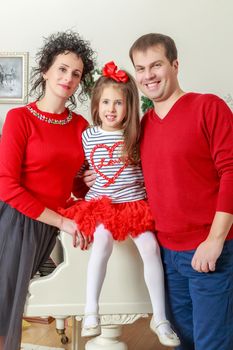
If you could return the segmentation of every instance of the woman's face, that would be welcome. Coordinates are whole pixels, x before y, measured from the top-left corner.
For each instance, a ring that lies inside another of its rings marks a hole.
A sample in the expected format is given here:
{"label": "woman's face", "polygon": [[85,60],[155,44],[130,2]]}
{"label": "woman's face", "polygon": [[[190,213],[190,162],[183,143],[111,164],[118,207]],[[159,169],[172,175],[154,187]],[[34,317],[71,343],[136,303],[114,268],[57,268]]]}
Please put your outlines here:
{"label": "woman's face", "polygon": [[66,100],[71,96],[72,96],[78,87],[80,83],[83,71],[84,66],[81,58],[76,55],[75,53],[66,51],[68,52],[60,54],[55,58],[53,63],[46,73],[43,74],[43,78],[44,78],[46,82],[45,91],[45,95],[49,95],[52,97],[57,97]]}

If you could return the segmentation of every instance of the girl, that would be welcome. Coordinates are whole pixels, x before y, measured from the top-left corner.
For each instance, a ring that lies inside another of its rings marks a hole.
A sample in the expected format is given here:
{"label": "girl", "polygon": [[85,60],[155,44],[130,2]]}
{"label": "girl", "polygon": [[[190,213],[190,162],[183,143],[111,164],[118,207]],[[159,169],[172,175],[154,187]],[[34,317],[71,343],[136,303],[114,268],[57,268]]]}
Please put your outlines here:
{"label": "girl", "polygon": [[163,271],[159,248],[153,232],[154,228],[154,223],[148,207],[139,158],[139,149],[138,144],[140,124],[139,115],[139,99],[136,85],[132,77],[124,71],[118,70],[114,62],[110,62],[103,68],[103,75],[96,82],[92,96],[91,107],[94,125],[83,132],[82,139],[86,159],[90,168],[96,172],[96,181],[87,194],[84,201],[79,201],[72,207],[62,211],[64,215],[74,219],[77,223],[81,232],[88,236],[93,237],[93,245],[88,268],[85,314],[83,322],[82,336],[91,336],[100,334],[101,330],[98,312],[98,306],[99,298],[106,271],[107,263],[112,251],[114,240],[123,240],[129,235],[134,241],[144,262],[144,275],[151,299],[154,315],[150,325],[152,329],[158,336],[161,343],[168,346],[177,346],[181,343],[171,328],[169,323],[166,319],[164,301],[164,288]]}
{"label": "girl", "polygon": [[[25,106],[13,109],[7,115],[3,129],[0,147],[0,284],[0,350],[16,350],[20,349],[21,329],[21,323],[29,282],[39,267],[48,257],[54,245],[58,229],[63,230],[76,237],[77,225],[73,220],[63,217],[57,213],[57,208],[64,205],[70,196],[74,177],[84,160],[84,155],[81,142],[81,135],[87,124],[83,117],[73,112],[65,106],[69,100],[71,107],[76,107],[74,95],[80,84],[82,89],[81,97],[87,90],[90,73],[93,69],[93,53],[88,43],[81,39],[78,34],[71,32],[52,34],[45,42],[44,47],[37,53],[38,67],[33,71],[32,80],[32,92],[38,92],[38,100]],[[86,237],[81,246],[85,249],[88,243]],[[72,152],[78,147],[78,152]]]}

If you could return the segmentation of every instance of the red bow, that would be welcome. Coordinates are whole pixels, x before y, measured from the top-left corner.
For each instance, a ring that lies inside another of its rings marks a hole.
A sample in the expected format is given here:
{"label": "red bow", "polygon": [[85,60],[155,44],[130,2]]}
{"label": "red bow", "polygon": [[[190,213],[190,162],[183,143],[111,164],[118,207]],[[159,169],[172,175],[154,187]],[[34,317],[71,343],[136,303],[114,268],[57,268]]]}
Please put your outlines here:
{"label": "red bow", "polygon": [[117,70],[118,68],[113,61],[106,63],[102,71],[103,76],[111,78],[118,82],[122,82],[125,83],[127,82],[129,78],[125,71],[121,70]]}

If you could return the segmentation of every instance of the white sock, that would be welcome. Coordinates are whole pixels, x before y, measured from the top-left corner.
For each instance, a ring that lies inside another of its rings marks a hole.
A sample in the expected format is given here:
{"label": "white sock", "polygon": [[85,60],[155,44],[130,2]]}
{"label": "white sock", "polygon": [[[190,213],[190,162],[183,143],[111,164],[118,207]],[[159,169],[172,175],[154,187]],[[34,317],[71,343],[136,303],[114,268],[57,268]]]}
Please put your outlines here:
{"label": "white sock", "polygon": [[[98,315],[98,309],[99,297],[106,273],[107,264],[112,252],[113,246],[113,240],[112,235],[109,231],[105,229],[103,224],[98,225],[94,234],[94,239],[91,252],[90,259],[88,265],[87,277],[86,298],[85,314],[91,314]],[[98,324],[98,317],[91,315],[85,317],[84,326],[92,326]]]}

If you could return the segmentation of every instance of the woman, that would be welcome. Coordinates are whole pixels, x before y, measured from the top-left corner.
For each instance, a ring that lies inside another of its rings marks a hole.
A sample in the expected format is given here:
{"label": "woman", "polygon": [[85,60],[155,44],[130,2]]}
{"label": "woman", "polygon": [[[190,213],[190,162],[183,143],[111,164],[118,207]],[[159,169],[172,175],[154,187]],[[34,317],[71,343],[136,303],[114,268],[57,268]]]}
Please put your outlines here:
{"label": "woman", "polygon": [[9,111],[4,124],[0,147],[0,300],[0,350],[16,350],[20,349],[21,329],[21,321],[28,288],[31,277],[35,274],[39,267],[49,256],[54,246],[58,230],[65,231],[73,236],[75,246],[77,233],[81,249],[86,249],[90,240],[79,233],[75,222],[57,213],[58,207],[64,207],[70,196],[75,175],[84,161],[84,157],[81,141],[81,135],[87,124],[86,120],[66,107],[68,100],[72,107],[76,107],[74,94],[80,85],[79,99],[83,99],[88,89],[91,71],[94,67],[94,53],[87,42],[81,39],[77,33],[71,32],[65,32],[52,35],[46,39],[43,47],[37,54],[38,67],[33,70],[31,92],[37,93],[38,100],[23,107],[16,108]]}

